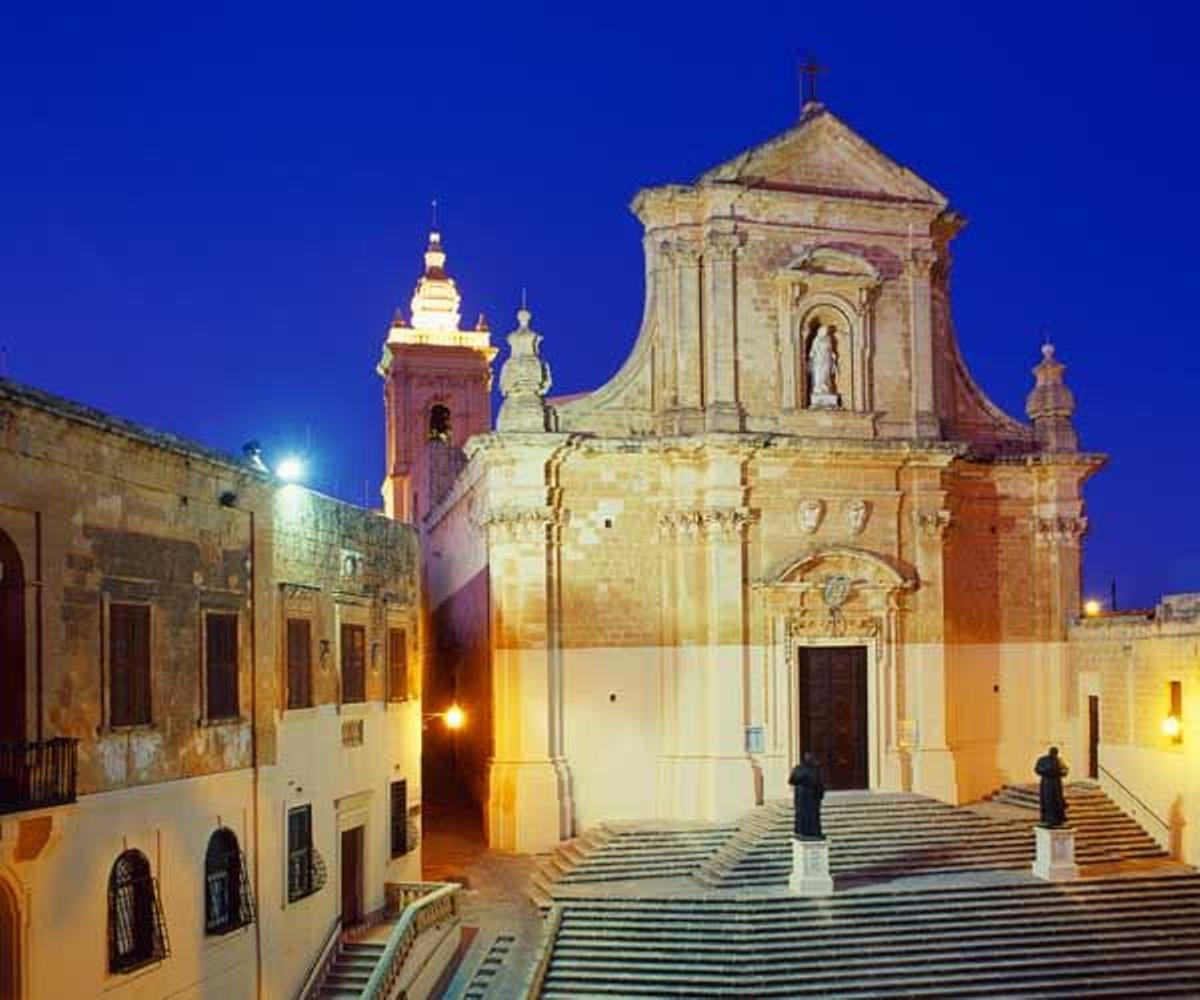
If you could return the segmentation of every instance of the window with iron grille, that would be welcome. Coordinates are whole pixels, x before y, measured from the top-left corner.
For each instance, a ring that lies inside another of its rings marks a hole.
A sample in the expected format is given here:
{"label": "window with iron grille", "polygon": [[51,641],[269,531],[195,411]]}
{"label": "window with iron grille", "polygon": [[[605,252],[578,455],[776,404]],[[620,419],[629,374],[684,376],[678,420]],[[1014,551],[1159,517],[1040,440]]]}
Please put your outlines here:
{"label": "window with iron grille", "polygon": [[306,619],[288,619],[286,630],[287,694],[287,707],[291,709],[311,707],[312,703],[311,676],[311,623]]}
{"label": "window with iron grille", "polygon": [[325,883],[326,875],[323,859],[312,844],[312,817],[311,804],[288,809],[288,902],[295,902],[319,891]]}
{"label": "window with iron grille", "polygon": [[365,683],[366,633],[365,626],[352,624],[341,624],[341,635],[342,701],[346,703],[365,702]]}
{"label": "window with iron grille", "polygon": [[396,858],[408,853],[408,823],[407,784],[406,780],[392,781],[390,786],[391,798],[391,857]]}
{"label": "window with iron grille", "polygon": [[108,640],[110,696],[109,701],[109,721],[111,726],[148,725],[151,721],[150,672],[150,606],[135,604],[112,603],[109,607],[109,633]]}
{"label": "window with iron grille", "polygon": [[254,919],[253,897],[250,888],[246,864],[235,834],[225,827],[214,832],[210,838],[205,859],[205,927],[207,935],[222,935],[249,925]]}
{"label": "window with iron grille", "polygon": [[391,702],[405,701],[410,697],[409,684],[407,639],[406,630],[393,628],[388,630],[388,654],[389,676],[388,697]]}
{"label": "window with iron grille", "polygon": [[226,613],[210,613],[205,616],[205,671],[206,717],[210,719],[236,718],[239,713],[238,680],[238,615]]}
{"label": "window with iron grille", "polygon": [[110,873],[108,908],[109,968],[112,973],[126,973],[150,963],[164,959],[169,955],[169,944],[158,895],[157,883],[151,874],[150,865],[144,854],[136,850],[127,850],[118,857]]}

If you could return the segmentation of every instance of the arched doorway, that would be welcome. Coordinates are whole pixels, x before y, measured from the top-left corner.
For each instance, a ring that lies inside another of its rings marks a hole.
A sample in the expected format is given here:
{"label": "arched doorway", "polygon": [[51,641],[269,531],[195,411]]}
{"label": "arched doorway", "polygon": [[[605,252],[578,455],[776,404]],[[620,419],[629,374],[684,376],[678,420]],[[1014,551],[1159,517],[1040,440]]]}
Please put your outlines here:
{"label": "arched doorway", "polygon": [[0,878],[0,1000],[19,1000],[21,967],[20,930],[19,910],[16,897],[4,880]]}
{"label": "arched doorway", "polygon": [[26,737],[25,722],[26,656],[24,572],[20,555],[15,544],[7,534],[0,530],[0,743],[23,741]]}

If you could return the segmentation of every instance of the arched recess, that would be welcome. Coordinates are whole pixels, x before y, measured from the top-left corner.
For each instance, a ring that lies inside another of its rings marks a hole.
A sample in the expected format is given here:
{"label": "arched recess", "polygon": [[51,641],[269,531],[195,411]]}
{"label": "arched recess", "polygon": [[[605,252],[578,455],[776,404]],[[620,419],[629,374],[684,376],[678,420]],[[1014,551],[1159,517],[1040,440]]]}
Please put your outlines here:
{"label": "arched recess", "polygon": [[0,876],[0,1000],[21,1000],[23,957],[21,926],[21,914],[18,895],[4,878]]}
{"label": "arched recess", "polygon": [[808,377],[808,348],[818,325],[833,327],[838,369],[836,384],[841,410],[866,414],[873,409],[873,304],[882,280],[879,272],[868,260],[845,250],[817,246],[775,275],[779,291],[781,379],[781,404],[786,411],[809,408]]}
{"label": "arched recess", "polygon": [[0,529],[0,742],[20,742],[26,739],[26,671],[25,578],[20,553],[10,536]]}
{"label": "arched recess", "polygon": [[767,798],[787,793],[787,770],[801,753],[801,658],[806,647],[861,647],[865,661],[865,682],[868,788],[893,789],[906,788],[907,762],[900,722],[905,701],[898,645],[906,595],[919,585],[915,570],[884,555],[844,544],[810,550],[776,564],[756,585],[757,619],[764,659],[763,690],[763,716],[765,725]]}

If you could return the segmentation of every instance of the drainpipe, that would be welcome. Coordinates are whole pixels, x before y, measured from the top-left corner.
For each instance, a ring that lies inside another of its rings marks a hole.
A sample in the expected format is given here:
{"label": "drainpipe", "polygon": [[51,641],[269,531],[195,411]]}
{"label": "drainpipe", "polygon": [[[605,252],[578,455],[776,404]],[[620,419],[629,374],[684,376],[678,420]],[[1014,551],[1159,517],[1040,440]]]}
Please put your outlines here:
{"label": "drainpipe", "polygon": [[248,575],[250,599],[250,659],[251,687],[250,702],[251,724],[252,804],[252,838],[255,862],[253,869],[254,895],[258,910],[255,921],[255,960],[256,998],[263,999],[262,897],[261,893],[260,812],[259,804],[260,786],[258,749],[257,676],[257,572],[256,517],[253,509],[249,513],[249,535],[250,565]]}

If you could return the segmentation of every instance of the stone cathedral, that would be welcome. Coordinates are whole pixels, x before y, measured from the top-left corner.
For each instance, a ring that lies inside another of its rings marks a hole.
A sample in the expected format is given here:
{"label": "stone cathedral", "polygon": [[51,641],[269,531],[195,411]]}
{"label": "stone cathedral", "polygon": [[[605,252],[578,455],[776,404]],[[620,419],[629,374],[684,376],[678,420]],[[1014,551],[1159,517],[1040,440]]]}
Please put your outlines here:
{"label": "stone cathedral", "polygon": [[805,748],[817,753],[831,787],[913,791],[957,804],[1026,776],[1032,758],[1053,740],[1070,756],[1082,739],[1065,635],[1079,604],[1083,485],[1104,457],[1080,451],[1071,420],[1074,403],[1050,344],[1035,367],[1025,423],[1000,411],[969,375],[957,345],[950,300],[951,243],[965,223],[943,194],[872,146],[822,105],[808,102],[794,127],[693,180],[640,191],[631,206],[644,226],[646,300],[641,328],[621,370],[593,392],[555,399],[540,337],[523,307],[498,374],[503,403],[492,428],[488,405],[494,350],[485,321],[461,330],[460,299],[435,232],[410,314],[393,321],[381,363],[388,420],[385,498],[391,515],[420,524],[429,628],[425,703],[460,700],[473,720],[455,748],[456,765],[481,805],[491,846],[536,852],[596,821],[622,819],[731,820],[764,799],[786,795],[788,770]]}

